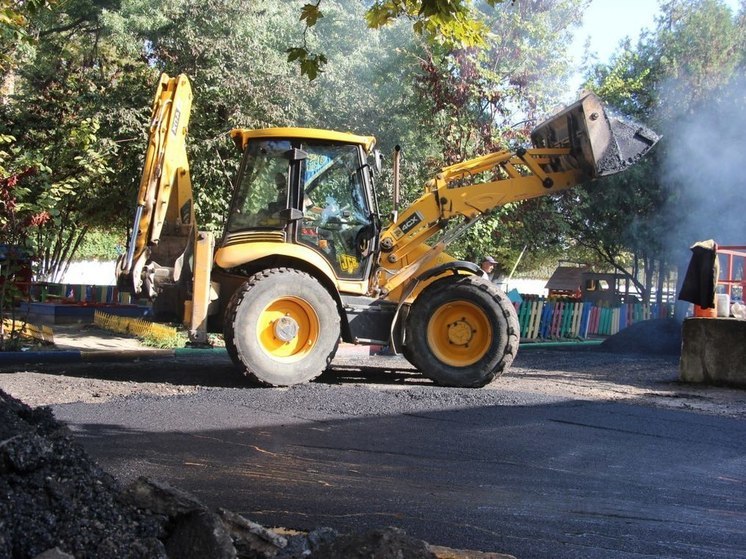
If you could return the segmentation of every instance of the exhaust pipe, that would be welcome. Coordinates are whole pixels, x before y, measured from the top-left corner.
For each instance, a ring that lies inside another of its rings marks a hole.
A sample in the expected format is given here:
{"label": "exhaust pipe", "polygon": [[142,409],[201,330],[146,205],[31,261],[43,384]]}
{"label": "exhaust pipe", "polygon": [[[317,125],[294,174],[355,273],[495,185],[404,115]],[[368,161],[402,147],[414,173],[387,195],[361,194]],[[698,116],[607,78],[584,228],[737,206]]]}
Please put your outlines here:
{"label": "exhaust pipe", "polygon": [[652,148],[661,137],[645,126],[625,122],[608,116],[599,97],[593,93],[589,93],[557,114],[537,126],[531,133],[531,139],[535,148],[570,148],[570,155],[559,158],[559,171],[574,169],[580,169],[591,178],[596,178],[611,175],[622,171],[634,164]]}

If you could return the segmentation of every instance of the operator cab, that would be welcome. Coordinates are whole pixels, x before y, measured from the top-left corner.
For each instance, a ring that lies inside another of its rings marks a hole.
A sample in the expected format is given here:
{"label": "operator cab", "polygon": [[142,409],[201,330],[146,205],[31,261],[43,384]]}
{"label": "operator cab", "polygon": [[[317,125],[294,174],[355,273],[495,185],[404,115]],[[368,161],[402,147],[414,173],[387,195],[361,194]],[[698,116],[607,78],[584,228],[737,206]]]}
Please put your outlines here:
{"label": "operator cab", "polygon": [[371,171],[366,159],[375,142],[375,138],[314,129],[283,128],[258,130],[233,130],[230,135],[244,153],[225,230],[226,238],[252,231],[266,233],[262,238],[303,245],[321,254],[330,263],[339,279],[361,279],[367,276],[379,233],[378,213],[373,193]]}

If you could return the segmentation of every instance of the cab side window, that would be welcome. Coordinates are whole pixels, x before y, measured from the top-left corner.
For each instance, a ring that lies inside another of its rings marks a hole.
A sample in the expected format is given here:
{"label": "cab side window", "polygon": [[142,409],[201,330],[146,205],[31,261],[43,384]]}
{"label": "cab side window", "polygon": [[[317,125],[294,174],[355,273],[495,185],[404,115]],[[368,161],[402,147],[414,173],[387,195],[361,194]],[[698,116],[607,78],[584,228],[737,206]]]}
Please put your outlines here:
{"label": "cab side window", "polygon": [[247,161],[236,195],[235,209],[227,226],[228,232],[249,228],[280,228],[287,224],[280,219],[279,212],[288,206],[288,191],[289,161],[286,155],[291,148],[290,142],[270,140],[253,142],[249,146]]}

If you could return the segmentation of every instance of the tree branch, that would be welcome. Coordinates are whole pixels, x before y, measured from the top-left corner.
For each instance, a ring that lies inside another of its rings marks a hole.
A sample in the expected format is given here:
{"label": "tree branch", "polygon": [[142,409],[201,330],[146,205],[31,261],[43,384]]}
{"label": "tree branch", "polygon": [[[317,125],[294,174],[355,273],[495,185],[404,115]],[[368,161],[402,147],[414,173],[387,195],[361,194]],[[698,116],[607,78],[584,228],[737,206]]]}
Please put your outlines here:
{"label": "tree branch", "polygon": [[87,21],[86,18],[82,17],[66,25],[63,25],[45,30],[39,32],[38,36],[40,38],[56,33],[62,33],[73,29],[78,26]]}

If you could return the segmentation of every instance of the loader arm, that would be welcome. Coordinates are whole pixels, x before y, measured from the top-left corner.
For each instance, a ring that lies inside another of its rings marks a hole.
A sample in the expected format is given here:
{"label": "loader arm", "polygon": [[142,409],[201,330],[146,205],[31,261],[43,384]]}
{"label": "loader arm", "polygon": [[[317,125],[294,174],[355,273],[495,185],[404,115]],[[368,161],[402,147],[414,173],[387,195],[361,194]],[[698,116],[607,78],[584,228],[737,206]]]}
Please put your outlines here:
{"label": "loader arm", "polygon": [[[621,171],[633,164],[658,141],[658,135],[646,128],[609,118],[597,96],[589,94],[535,128],[532,134],[533,148],[500,151],[445,167],[425,185],[425,193],[396,217],[395,222],[381,233],[381,253],[377,283],[389,298],[398,300],[402,294],[398,290],[410,280],[450,258],[442,254],[450,243],[479,219],[497,208],[510,203],[557,193],[584,182]],[[447,228],[451,228],[432,246],[427,242]],[[450,226],[457,218],[462,218],[454,229]]]}

